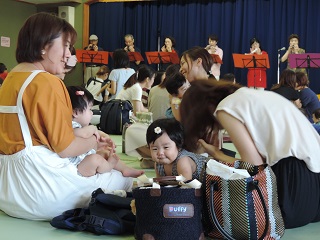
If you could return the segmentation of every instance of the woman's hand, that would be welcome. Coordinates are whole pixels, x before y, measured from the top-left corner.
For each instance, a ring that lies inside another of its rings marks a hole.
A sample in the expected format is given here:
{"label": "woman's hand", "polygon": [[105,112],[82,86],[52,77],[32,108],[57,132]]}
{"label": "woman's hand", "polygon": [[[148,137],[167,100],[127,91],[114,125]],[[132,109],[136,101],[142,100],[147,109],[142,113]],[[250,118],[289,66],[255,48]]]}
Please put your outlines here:
{"label": "woman's hand", "polygon": [[200,145],[200,149],[201,148],[204,150],[203,153],[205,152],[208,153],[209,156],[213,157],[213,159],[220,161],[226,162],[233,163],[236,159],[225,154],[219,149],[219,147],[206,143],[203,139],[199,139],[198,141]]}
{"label": "woman's hand", "polygon": [[111,152],[115,152],[116,145],[115,144],[108,134],[104,133],[104,132],[99,130],[99,135],[100,137],[98,143],[97,150],[111,150]]}

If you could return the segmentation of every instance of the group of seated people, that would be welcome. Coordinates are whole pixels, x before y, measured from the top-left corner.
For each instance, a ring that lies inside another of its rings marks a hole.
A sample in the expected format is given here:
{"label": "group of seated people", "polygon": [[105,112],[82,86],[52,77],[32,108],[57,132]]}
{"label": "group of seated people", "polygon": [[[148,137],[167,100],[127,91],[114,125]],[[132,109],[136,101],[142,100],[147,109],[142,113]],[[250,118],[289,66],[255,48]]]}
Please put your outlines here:
{"label": "group of seated people", "polygon": [[[115,51],[114,58],[116,64],[108,79],[109,84],[101,89],[106,89],[106,96],[118,99],[127,100],[131,102],[133,106],[133,114],[140,112],[148,112],[152,113],[153,121],[162,118],[174,118],[180,121],[180,117],[179,106],[184,93],[189,87],[191,82],[199,78],[190,74],[182,74],[186,71],[185,62],[192,61],[192,57],[201,59],[203,65],[201,70],[206,79],[216,79],[209,74],[210,70],[211,60],[210,55],[205,52],[201,47],[195,47],[182,54],[181,61],[181,66],[178,64],[173,64],[168,67],[165,72],[156,72],[150,67],[146,65],[139,65],[137,72],[128,67],[129,58],[124,51],[120,49]],[[294,71],[287,69],[282,72],[279,84],[273,86],[271,90],[283,96],[294,103],[306,116],[319,134],[319,128],[313,120],[312,116],[315,111],[320,108],[319,100],[316,94],[308,87],[309,83],[306,73]],[[145,138],[146,126],[137,124],[130,128],[126,133],[125,149],[128,155],[144,158],[143,161],[151,157]],[[236,83],[234,75],[230,73],[224,74],[221,80]],[[119,61],[124,65],[117,65]],[[109,93],[115,93],[113,96]]]}
{"label": "group of seated people", "polygon": [[281,95],[293,103],[307,118],[312,124],[320,135],[319,124],[317,118],[315,117],[320,110],[320,104],[319,99],[316,93],[309,88],[309,81],[306,73],[298,71],[294,73],[292,70],[286,69],[281,73],[279,83],[273,86],[271,90]]}
{"label": "group of seated people", "polygon": [[6,77],[8,73],[6,65],[4,63],[0,63],[0,86],[1,86]]}
{"label": "group of seated people", "polygon": [[[271,165],[278,176],[279,181],[278,186],[280,190],[292,186],[292,182],[288,181],[286,173],[282,176],[285,167],[307,170],[302,174],[309,174],[317,163],[307,160],[301,166],[301,161],[295,160],[304,158],[295,145],[301,133],[294,133],[292,127],[305,125],[301,131],[308,131],[316,140],[307,148],[319,147],[319,116],[320,104],[317,96],[308,86],[309,82],[306,74],[302,72],[297,72],[287,69],[282,72],[279,84],[272,87],[271,91],[258,92],[254,89],[244,90],[236,82],[233,74],[226,74],[218,82],[210,73],[211,57],[202,47],[193,47],[182,54],[180,65],[171,64],[164,72],[156,73],[145,65],[140,66],[124,85],[117,98],[132,101],[134,108],[134,113],[141,111],[149,111],[153,113],[154,121],[151,125],[136,123],[132,124],[126,131],[125,138],[125,147],[127,155],[141,157],[145,160],[149,159],[149,165],[144,162],[142,166],[151,167],[155,169],[157,176],[172,175],[183,175],[188,179],[193,179],[197,177],[208,158],[200,154],[207,154],[215,159],[227,162],[234,161],[234,157],[226,155],[221,151],[221,140],[217,131],[227,130],[239,154],[253,163],[258,165],[266,162]],[[289,205],[282,210],[290,212],[286,218],[286,226],[289,228],[299,226],[306,219],[295,220],[291,212],[294,206],[285,194],[280,194],[280,203]],[[138,99],[130,98],[132,94],[127,94],[134,84],[140,84]],[[297,208],[295,213],[300,216],[303,212],[301,208]],[[314,159],[319,159],[318,150],[314,150]],[[143,99],[143,92],[145,88],[150,89]],[[151,87],[155,79],[159,79],[156,86]],[[311,128],[315,128],[318,132],[316,136]],[[274,117],[277,111],[281,112],[280,116]],[[259,123],[261,128],[256,128],[254,123]],[[201,96],[208,96],[201,103]],[[215,112],[214,116],[207,115],[211,111]],[[281,150],[281,143],[285,145],[285,150]],[[255,105],[255,100],[262,103]],[[246,104],[253,109],[248,110]],[[280,146],[272,146],[277,142]],[[194,89],[195,93],[187,90]],[[143,100],[147,101],[143,107]],[[266,130],[274,134],[267,134]],[[265,102],[270,100],[273,104]],[[279,132],[283,134],[280,139]],[[312,191],[310,187],[306,192]],[[230,97],[229,101],[223,100]],[[296,177],[301,173],[296,172]],[[184,93],[188,93],[186,99]],[[289,129],[286,125],[292,125]],[[289,139],[285,139],[286,133]],[[275,102],[280,101],[283,105]],[[247,96],[242,98],[242,94]],[[245,104],[241,104],[242,99]],[[290,194],[290,199],[294,195]],[[138,79],[141,72],[142,76]]]}
{"label": "group of seated people", "polygon": [[[131,137],[126,138],[126,154],[135,152],[139,157],[148,152],[157,176],[183,174],[189,180],[199,177],[199,173],[208,158],[200,154],[206,154],[212,159],[222,162],[233,163],[236,159],[258,166],[266,164],[270,165],[277,179],[278,200],[286,228],[293,228],[320,221],[320,137],[310,121],[310,117],[319,122],[318,110],[304,103],[304,93],[309,100],[310,91],[305,83],[299,83],[298,74],[290,70],[285,70],[282,74],[282,78],[292,81],[289,86],[284,80],[270,91],[258,91],[239,85],[234,81],[218,80],[210,73],[213,62],[212,56],[202,47],[193,47],[182,53],[179,65],[169,66],[164,74],[159,73],[160,83],[156,86],[151,87],[157,77],[155,71],[146,66],[142,66],[136,71],[130,68],[126,52],[122,49],[114,52],[115,67],[110,73],[105,69],[96,76],[104,81],[110,80],[103,91],[107,90],[108,99],[123,99],[131,101],[133,106],[133,113],[151,111],[154,115],[154,122],[149,125],[132,124],[125,132]],[[119,190],[132,191],[133,177],[141,175],[144,171],[128,167],[120,160],[115,152],[115,144],[108,135],[89,124],[92,114],[91,109],[96,99],[85,87],[67,87],[57,75],[65,73],[65,65],[71,56],[70,47],[74,45],[77,34],[74,28],[64,20],[46,13],[37,13],[28,18],[19,32],[16,54],[18,65],[11,70],[0,90],[0,209],[9,215],[14,217],[37,220],[48,220],[69,209],[87,206],[92,191],[101,188],[108,191]],[[281,95],[283,85],[298,90],[301,102],[306,111],[306,116],[291,102]],[[220,131],[226,131],[239,154],[239,158],[225,154],[221,149]],[[142,102],[143,88],[150,89],[146,106]]]}

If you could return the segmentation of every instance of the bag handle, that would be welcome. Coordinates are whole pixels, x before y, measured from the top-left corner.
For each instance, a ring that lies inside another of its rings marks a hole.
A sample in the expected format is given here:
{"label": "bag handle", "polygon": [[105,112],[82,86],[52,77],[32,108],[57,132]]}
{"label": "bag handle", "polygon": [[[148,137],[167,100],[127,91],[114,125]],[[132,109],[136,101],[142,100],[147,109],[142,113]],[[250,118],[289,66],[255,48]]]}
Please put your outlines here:
{"label": "bag handle", "polygon": [[177,177],[176,179],[176,176],[161,176],[163,177],[159,177],[153,178],[153,181],[157,182],[170,181],[176,181]]}
{"label": "bag handle", "polygon": [[153,181],[159,183],[161,185],[179,185],[180,180],[177,180],[177,176],[161,176],[163,177],[159,177],[153,178]]}
{"label": "bag handle", "polygon": [[[217,187],[217,181],[212,181],[210,187],[210,207],[209,205],[211,217],[215,225],[219,231],[226,239],[231,240],[235,240],[229,233],[224,230],[224,229],[220,224],[215,213],[214,204],[214,190],[216,185]],[[255,190],[256,189],[257,190],[259,197],[263,207],[265,218],[265,227],[264,231],[262,235],[259,239],[260,240],[264,239],[265,235],[266,236],[269,226],[269,217],[266,205],[261,191],[258,185],[258,181],[256,180],[255,179],[252,183]]]}

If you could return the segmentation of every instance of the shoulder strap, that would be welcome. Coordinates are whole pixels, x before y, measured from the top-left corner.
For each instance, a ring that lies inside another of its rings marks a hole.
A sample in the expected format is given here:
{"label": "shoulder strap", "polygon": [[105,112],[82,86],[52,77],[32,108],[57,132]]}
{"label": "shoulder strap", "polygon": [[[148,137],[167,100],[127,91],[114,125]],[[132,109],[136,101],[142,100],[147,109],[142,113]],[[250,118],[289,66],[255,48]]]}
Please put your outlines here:
{"label": "shoulder strap", "polygon": [[104,82],[97,79],[95,78],[97,77],[92,77],[90,78],[89,79],[86,85],[88,87],[93,80],[94,83],[92,84],[96,84],[96,82],[99,83],[103,84],[102,83]]}
{"label": "shoulder strap", "polygon": [[37,74],[38,74],[45,71],[40,70],[36,70],[31,72],[31,73],[22,85],[18,94],[16,105],[17,106],[0,106],[0,113],[14,113],[18,114],[18,116],[22,133],[26,148],[28,148],[32,146],[32,140],[27,120],[25,116],[24,111],[22,100],[24,92],[27,87]]}

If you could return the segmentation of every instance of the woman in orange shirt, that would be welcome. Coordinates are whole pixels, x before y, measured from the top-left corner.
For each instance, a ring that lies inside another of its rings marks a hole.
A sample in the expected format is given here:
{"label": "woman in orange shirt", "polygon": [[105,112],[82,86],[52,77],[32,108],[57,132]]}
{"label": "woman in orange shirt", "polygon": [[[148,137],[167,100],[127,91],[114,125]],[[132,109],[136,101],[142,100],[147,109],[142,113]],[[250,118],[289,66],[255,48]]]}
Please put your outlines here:
{"label": "woman in orange shirt", "polygon": [[16,52],[16,59],[18,64],[8,75],[0,90],[0,209],[9,215],[15,217],[36,220],[49,220],[69,209],[86,206],[90,200],[92,192],[99,187],[110,190],[130,190],[132,185],[132,179],[123,177],[121,173],[113,170],[107,173],[95,175],[91,177],[82,177],[78,175],[76,166],[70,163],[69,158],[85,153],[91,149],[114,148],[114,144],[109,137],[101,132],[99,136],[92,135],[85,138],[75,136],[72,127],[72,107],[69,95],[64,83],[56,75],[64,73],[67,60],[71,57],[70,48],[75,42],[77,34],[74,28],[64,20],[47,13],[38,13],[29,17],[24,24],[19,33]]}

